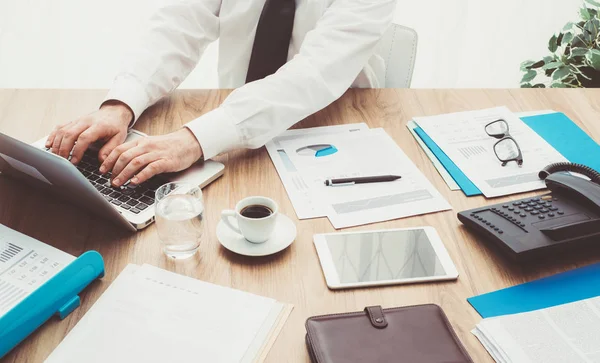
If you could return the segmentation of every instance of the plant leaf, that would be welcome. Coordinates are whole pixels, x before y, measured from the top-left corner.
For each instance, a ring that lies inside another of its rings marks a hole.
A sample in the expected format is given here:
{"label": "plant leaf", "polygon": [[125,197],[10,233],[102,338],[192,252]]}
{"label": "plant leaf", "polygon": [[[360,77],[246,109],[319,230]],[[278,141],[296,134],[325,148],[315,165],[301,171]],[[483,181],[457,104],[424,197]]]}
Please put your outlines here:
{"label": "plant leaf", "polygon": [[553,74],[552,77],[554,81],[562,80],[571,74],[569,67],[564,66],[560,66]]}
{"label": "plant leaf", "polygon": [[584,1],[593,6],[600,7],[600,2],[598,2],[594,0],[586,0]]}
{"label": "plant leaf", "polygon": [[553,53],[557,51],[558,47],[558,39],[556,35],[553,35],[549,41],[548,49]]}
{"label": "plant leaf", "polygon": [[586,48],[587,46],[587,45],[584,41],[581,34],[577,34],[574,39],[573,39],[571,44],[572,48]]}
{"label": "plant leaf", "polygon": [[567,85],[562,83],[552,83],[550,87],[553,88],[571,88]]}
{"label": "plant leaf", "polygon": [[545,70],[550,69],[554,69],[559,68],[559,67],[564,65],[562,62],[558,61],[554,62],[551,62],[546,64],[541,68]]}
{"label": "plant leaf", "polygon": [[586,7],[582,7],[580,11],[580,14],[583,20],[587,21],[591,19],[591,15],[587,8]]}
{"label": "plant leaf", "polygon": [[534,87],[530,84],[532,83],[522,83],[521,86],[521,88],[532,88]]}
{"label": "plant leaf", "polygon": [[549,63],[555,60],[557,58],[555,57],[551,56],[547,56],[543,58],[544,64]]}
{"label": "plant leaf", "polygon": [[596,38],[598,34],[598,29],[600,26],[600,21],[597,19],[593,19],[589,21],[588,21],[584,27],[585,31],[587,31],[590,35],[591,33],[592,38]]}
{"label": "plant leaf", "polygon": [[522,62],[520,66],[521,71],[525,71],[524,72],[530,69],[531,67],[535,62],[530,60],[529,60]]}
{"label": "plant leaf", "polygon": [[563,27],[563,31],[567,31],[571,30],[574,26],[575,24],[573,22],[569,22]]}
{"label": "plant leaf", "polygon": [[592,35],[590,32],[586,31],[584,31],[581,35],[586,43],[588,44],[592,44],[593,40]]}
{"label": "plant leaf", "polygon": [[562,39],[563,44],[570,44],[574,37],[574,34],[570,32],[566,32],[565,34],[564,32],[563,41]]}
{"label": "plant leaf", "polygon": [[541,61],[539,61],[533,64],[528,68],[531,69],[537,69],[542,67],[542,65],[543,67],[545,63],[542,59]]}
{"label": "plant leaf", "polygon": [[586,48],[582,48],[578,47],[580,48],[572,48],[571,51],[571,57],[581,56],[585,56],[588,52],[588,49]]}
{"label": "plant leaf", "polygon": [[523,77],[521,81],[521,83],[526,83],[531,81],[537,76],[537,72],[533,70],[529,70]]}
{"label": "plant leaf", "polygon": [[546,88],[545,84],[540,84],[542,83],[533,85],[533,88]]}
{"label": "plant leaf", "polygon": [[600,50],[594,49],[590,49],[586,55],[586,59],[590,66],[596,70],[600,70]]}

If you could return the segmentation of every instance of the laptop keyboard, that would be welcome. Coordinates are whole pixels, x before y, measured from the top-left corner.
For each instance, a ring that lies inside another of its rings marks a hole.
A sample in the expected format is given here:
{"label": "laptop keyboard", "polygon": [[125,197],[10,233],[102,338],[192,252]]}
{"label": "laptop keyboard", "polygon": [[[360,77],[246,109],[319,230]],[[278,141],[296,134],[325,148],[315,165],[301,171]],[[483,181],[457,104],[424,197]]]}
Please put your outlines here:
{"label": "laptop keyboard", "polygon": [[129,183],[129,181],[120,187],[113,187],[110,182],[111,172],[102,175],[99,171],[100,164],[94,151],[87,150],[81,161],[76,167],[104,197],[108,201],[119,208],[126,210],[134,214],[138,214],[152,206],[155,201],[155,192],[164,182],[156,177],[149,180],[137,186]]}

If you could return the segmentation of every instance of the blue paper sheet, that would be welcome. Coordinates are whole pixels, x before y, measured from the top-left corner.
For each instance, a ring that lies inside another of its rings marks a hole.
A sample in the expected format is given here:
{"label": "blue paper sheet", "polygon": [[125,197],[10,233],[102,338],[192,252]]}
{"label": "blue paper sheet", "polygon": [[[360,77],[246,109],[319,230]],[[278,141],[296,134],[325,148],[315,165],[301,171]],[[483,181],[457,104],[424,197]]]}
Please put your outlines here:
{"label": "blue paper sheet", "polygon": [[485,318],[531,311],[600,296],[600,263],[591,265],[512,287],[466,299],[480,315]]}
{"label": "blue paper sheet", "polygon": [[[563,113],[554,113],[521,118],[523,121],[550,144],[568,160],[571,162],[584,164],[596,170],[600,170],[600,146]],[[467,196],[481,195],[482,193],[421,128],[417,127],[415,131],[436,157]]]}

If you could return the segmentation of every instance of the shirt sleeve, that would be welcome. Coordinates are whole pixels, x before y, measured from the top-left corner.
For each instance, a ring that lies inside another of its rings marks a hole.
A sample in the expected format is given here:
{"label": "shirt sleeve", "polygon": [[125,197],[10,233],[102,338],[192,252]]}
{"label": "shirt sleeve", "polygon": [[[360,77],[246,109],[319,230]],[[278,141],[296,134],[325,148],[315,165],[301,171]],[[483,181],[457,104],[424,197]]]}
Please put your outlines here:
{"label": "shirt sleeve", "polygon": [[123,70],[117,75],[111,88],[104,101],[113,100],[121,101],[130,107],[134,115],[132,126],[144,110],[177,87],[188,75],[196,65],[201,55],[209,44],[218,38],[219,30],[219,22],[218,15],[222,0],[170,0],[158,9],[149,20],[149,28],[142,37],[139,44],[128,52]]}
{"label": "shirt sleeve", "polygon": [[186,125],[194,134],[199,141],[206,159],[223,152],[242,147],[251,148],[261,147],[272,138],[306,117],[322,109],[340,97],[350,86],[373,54],[380,39],[391,23],[396,0],[336,0],[327,10],[314,29],[307,34],[297,55],[274,74],[261,80],[249,83],[233,91],[220,107],[200,117]]}

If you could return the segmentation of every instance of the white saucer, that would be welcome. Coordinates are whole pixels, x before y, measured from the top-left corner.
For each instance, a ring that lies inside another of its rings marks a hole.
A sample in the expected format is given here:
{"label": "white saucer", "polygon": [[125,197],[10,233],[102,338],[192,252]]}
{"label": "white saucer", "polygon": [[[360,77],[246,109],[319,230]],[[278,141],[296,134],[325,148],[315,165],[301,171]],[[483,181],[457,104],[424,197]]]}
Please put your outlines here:
{"label": "white saucer", "polygon": [[222,246],[231,251],[238,254],[248,256],[267,256],[281,251],[289,246],[295,240],[297,232],[296,227],[292,220],[283,214],[277,215],[277,222],[273,233],[270,239],[263,243],[256,244],[248,241],[242,236],[233,231],[229,228],[221,221],[218,223],[216,231],[217,237]]}

